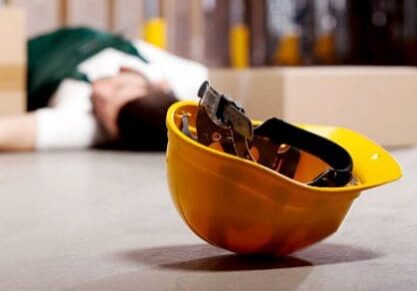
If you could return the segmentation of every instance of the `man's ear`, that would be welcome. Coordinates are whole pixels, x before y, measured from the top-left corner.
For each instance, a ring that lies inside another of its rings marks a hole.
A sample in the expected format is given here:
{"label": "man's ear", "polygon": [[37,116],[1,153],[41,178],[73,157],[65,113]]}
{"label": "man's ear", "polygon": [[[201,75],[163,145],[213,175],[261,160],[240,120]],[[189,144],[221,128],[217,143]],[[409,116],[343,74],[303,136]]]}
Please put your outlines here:
{"label": "man's ear", "polygon": [[159,91],[163,91],[166,92],[170,91],[170,85],[166,80],[162,80],[154,82],[150,82],[150,80],[142,73],[138,71],[128,67],[121,66],[119,70],[120,73],[130,73],[135,74],[143,78],[147,83],[151,92]]}
{"label": "man's ear", "polygon": [[144,79],[148,84],[149,82],[149,80],[143,73],[128,67],[125,67],[121,66],[119,70],[120,75],[121,74],[125,73],[134,74],[139,76]]}
{"label": "man's ear", "polygon": [[147,77],[142,73],[138,71],[128,67],[122,66],[119,69],[119,73],[127,73],[136,74],[147,80]]}
{"label": "man's ear", "polygon": [[132,74],[136,75],[144,80],[149,88],[152,88],[151,83],[148,77],[143,74],[143,73],[128,67],[121,66],[119,69],[119,74],[128,73],[128,74]]}

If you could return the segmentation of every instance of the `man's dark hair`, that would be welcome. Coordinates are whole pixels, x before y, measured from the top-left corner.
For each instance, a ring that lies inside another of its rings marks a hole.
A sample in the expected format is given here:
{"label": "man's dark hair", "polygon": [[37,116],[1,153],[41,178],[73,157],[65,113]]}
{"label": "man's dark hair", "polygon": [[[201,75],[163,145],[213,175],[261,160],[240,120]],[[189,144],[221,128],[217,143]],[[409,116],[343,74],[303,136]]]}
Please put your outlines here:
{"label": "man's dark hair", "polygon": [[167,144],[167,131],[165,122],[166,116],[169,106],[177,101],[173,93],[169,93],[159,91],[131,101],[124,105],[121,109],[118,116],[117,123],[119,131],[119,141],[120,147],[129,150],[156,151],[165,151]]}

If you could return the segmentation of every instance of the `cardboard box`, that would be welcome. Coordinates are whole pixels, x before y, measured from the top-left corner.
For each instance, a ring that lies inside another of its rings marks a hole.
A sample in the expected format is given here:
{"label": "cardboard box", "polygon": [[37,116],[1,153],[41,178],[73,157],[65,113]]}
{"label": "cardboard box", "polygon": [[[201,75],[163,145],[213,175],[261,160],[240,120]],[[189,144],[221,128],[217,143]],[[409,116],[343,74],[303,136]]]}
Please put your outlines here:
{"label": "cardboard box", "polygon": [[22,9],[9,7],[2,7],[0,10],[0,39],[4,40],[0,46],[0,115],[7,114],[11,114],[24,112],[26,108],[25,86],[26,84],[26,47],[25,24],[25,17]]}
{"label": "cardboard box", "polygon": [[309,68],[278,68],[256,69],[236,71],[224,69],[211,71],[210,78],[215,88],[230,95],[244,105],[251,117],[262,120],[275,116],[279,117],[294,123],[305,123],[340,126],[350,128],[363,134],[383,145],[391,147],[411,145],[417,143],[417,68],[404,67],[311,67]]}

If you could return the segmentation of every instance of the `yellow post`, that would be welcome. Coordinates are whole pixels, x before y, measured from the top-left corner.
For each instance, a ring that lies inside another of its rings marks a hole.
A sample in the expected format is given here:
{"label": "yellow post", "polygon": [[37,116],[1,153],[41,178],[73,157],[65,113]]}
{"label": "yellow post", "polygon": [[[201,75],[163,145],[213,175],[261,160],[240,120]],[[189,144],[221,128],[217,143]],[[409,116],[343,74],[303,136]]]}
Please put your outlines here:
{"label": "yellow post", "polygon": [[160,48],[165,49],[166,49],[166,27],[165,20],[161,17],[157,17],[146,20],[145,27],[145,41],[146,41]]}
{"label": "yellow post", "polygon": [[250,63],[250,42],[249,29],[246,24],[245,9],[245,0],[232,0],[230,3],[230,18],[231,22],[229,34],[229,53],[231,66],[234,68],[240,69],[249,67]]}
{"label": "yellow post", "polygon": [[233,68],[238,68],[240,69],[249,67],[249,31],[248,27],[244,24],[237,24],[232,27],[230,33],[230,50],[231,64]]}
{"label": "yellow post", "polygon": [[279,44],[276,51],[274,55],[274,63],[278,65],[291,66],[296,66],[302,63],[300,52],[300,37],[296,34],[289,34],[284,36],[279,40]]}
{"label": "yellow post", "polygon": [[166,49],[167,45],[166,28],[166,23],[163,17],[161,16],[160,1],[156,0],[146,0],[145,3],[145,16],[146,22],[145,20],[144,36],[146,41],[162,49]]}

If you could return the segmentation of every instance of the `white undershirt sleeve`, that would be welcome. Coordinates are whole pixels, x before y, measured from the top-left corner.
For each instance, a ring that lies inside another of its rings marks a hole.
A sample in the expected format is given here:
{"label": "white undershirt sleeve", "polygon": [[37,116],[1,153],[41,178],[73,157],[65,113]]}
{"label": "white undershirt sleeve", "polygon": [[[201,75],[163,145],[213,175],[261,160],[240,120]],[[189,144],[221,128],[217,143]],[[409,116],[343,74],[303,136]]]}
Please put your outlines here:
{"label": "white undershirt sleeve", "polygon": [[108,140],[108,136],[93,114],[91,98],[91,86],[86,82],[70,79],[66,79],[60,85],[56,93],[51,100],[48,108],[36,110],[37,128],[36,150],[80,149],[91,147]]}
{"label": "white undershirt sleeve", "polygon": [[196,62],[179,57],[143,41],[137,40],[134,43],[138,50],[149,62],[148,66],[159,70],[160,74],[165,81],[167,81],[177,98],[181,100],[198,100],[197,95],[198,90],[202,83],[209,79],[209,72],[208,68],[201,64]]}
{"label": "white undershirt sleeve", "polygon": [[64,110],[57,108],[45,108],[36,111],[37,130],[36,149],[41,150],[79,149],[89,148],[105,140],[105,136],[101,127],[91,112],[81,112]]}

